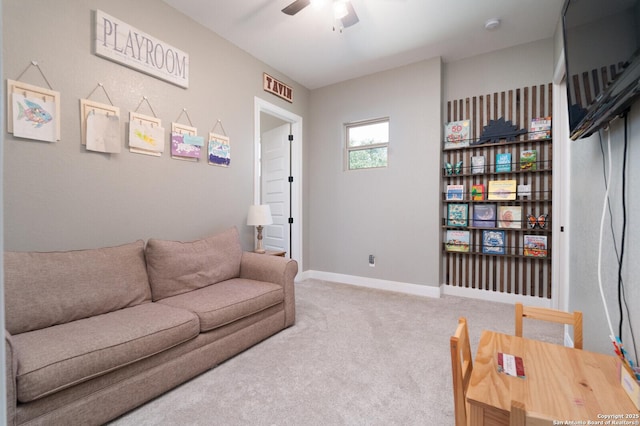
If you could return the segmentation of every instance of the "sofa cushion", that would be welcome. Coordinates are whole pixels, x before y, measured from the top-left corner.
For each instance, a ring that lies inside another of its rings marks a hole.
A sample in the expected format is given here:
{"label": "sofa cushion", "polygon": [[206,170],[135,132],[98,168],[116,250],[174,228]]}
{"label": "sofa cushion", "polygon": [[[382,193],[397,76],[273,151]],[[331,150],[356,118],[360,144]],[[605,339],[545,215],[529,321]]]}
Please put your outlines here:
{"label": "sofa cushion", "polygon": [[150,284],[154,301],[184,293],[239,276],[242,250],[237,229],[234,227],[220,234],[204,239],[190,242],[170,241],[154,239],[149,240],[145,251]]}
{"label": "sofa cushion", "polygon": [[157,303],[188,309],[198,315],[200,322],[200,331],[205,332],[217,328],[261,311],[284,301],[284,292],[281,286],[271,283],[246,279],[237,278],[218,283],[195,291],[163,299]]}
{"label": "sofa cushion", "polygon": [[151,301],[151,297],[144,256],[144,242],[140,240],[132,243],[115,247],[59,252],[4,252],[6,327],[11,334],[22,333],[97,315]]}
{"label": "sofa cushion", "polygon": [[20,402],[29,402],[153,355],[198,336],[199,330],[198,318],[192,312],[160,304],[148,303],[93,317],[13,336],[14,347],[19,354],[19,363],[17,375],[17,397]]}

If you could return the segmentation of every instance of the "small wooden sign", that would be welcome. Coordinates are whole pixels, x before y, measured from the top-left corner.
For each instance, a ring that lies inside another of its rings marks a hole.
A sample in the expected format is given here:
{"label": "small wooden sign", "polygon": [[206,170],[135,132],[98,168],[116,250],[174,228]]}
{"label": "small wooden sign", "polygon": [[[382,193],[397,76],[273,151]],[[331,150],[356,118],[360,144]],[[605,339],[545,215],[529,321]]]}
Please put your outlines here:
{"label": "small wooden sign", "polygon": [[293,92],[291,87],[285,84],[271,76],[266,73],[263,73],[263,86],[264,90],[273,94],[291,103],[293,102]]}

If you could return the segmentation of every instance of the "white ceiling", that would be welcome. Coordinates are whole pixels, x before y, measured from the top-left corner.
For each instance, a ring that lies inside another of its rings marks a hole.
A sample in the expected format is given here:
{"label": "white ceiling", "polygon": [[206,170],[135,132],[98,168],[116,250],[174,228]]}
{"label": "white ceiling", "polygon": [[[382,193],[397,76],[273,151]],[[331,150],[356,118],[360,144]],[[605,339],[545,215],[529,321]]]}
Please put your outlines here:
{"label": "white ceiling", "polygon": [[[281,10],[294,0],[163,0],[170,5],[310,90],[349,79],[439,56],[446,62],[534,41],[553,37],[565,0],[351,0],[361,22],[341,32],[331,30],[334,24],[330,0],[321,8],[307,7],[294,16],[285,15]],[[500,18],[500,28],[491,31],[485,30],[484,25],[489,18]]]}

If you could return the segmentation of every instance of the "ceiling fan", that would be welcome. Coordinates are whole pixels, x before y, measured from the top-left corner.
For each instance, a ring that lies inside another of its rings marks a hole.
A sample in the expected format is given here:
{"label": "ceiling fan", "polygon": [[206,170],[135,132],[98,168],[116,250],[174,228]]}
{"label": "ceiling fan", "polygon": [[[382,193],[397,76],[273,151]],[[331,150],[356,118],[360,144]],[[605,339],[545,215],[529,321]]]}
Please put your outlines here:
{"label": "ceiling fan", "polygon": [[[335,19],[340,23],[340,29],[349,27],[359,22],[359,19],[350,0],[333,0],[334,15]],[[311,0],[296,0],[281,10],[283,13],[293,16],[311,4]]]}

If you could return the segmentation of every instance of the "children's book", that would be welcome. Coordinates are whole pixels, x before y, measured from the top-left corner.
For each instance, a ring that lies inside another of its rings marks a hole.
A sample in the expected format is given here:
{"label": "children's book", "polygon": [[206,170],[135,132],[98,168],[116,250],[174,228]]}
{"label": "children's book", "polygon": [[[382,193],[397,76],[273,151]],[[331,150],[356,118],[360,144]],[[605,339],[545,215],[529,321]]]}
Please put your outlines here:
{"label": "children's book", "polygon": [[445,124],[444,132],[445,134],[444,149],[468,147],[470,143],[471,127],[471,120],[459,120],[461,121],[456,121]]}
{"label": "children's book", "polygon": [[462,201],[464,198],[464,185],[452,184],[451,185],[447,185],[446,190],[446,200],[455,200]]}
{"label": "children's book", "polygon": [[483,156],[472,156],[471,159],[471,173],[474,174],[478,174],[485,173],[485,157]]}
{"label": "children's book", "polygon": [[537,170],[537,150],[522,150],[520,156],[520,169],[523,170],[533,171]]}
{"label": "children's book", "polygon": [[529,184],[524,184],[520,185],[517,185],[517,195],[520,197],[530,197],[531,195],[531,185]]}
{"label": "children's book", "polygon": [[511,153],[497,153],[496,156],[495,168],[495,172],[511,172],[511,160],[512,158]]}
{"label": "children's book", "polygon": [[475,227],[490,228],[494,228],[496,225],[496,204],[474,204],[473,209],[472,226]]}
{"label": "children's book", "polygon": [[468,226],[468,204],[465,203],[461,204],[455,203],[451,203],[447,205],[447,226],[457,226],[464,227]]}
{"label": "children's book", "polygon": [[505,254],[505,231],[493,230],[484,230],[482,233],[482,252],[486,254]]}
{"label": "children's book", "polygon": [[470,235],[469,231],[455,230],[447,230],[446,234],[446,238],[445,245],[446,251],[461,252],[469,252],[469,247]]}
{"label": "children's book", "polygon": [[531,121],[529,139],[537,140],[540,139],[547,139],[551,138],[551,117],[550,116],[546,117],[542,117],[534,118]]}
{"label": "children's book", "polygon": [[485,185],[483,184],[473,184],[471,190],[471,199],[475,201],[480,201],[485,199]]}
{"label": "children's book", "polygon": [[499,228],[521,229],[522,225],[522,206],[502,206],[498,206],[497,221]]}
{"label": "children's book", "polygon": [[523,244],[524,250],[524,256],[535,257],[547,257],[547,236],[539,235],[524,235],[524,240]]}
{"label": "children's book", "polygon": [[494,181],[489,181],[488,186],[488,200],[516,200],[516,180],[496,180]]}

